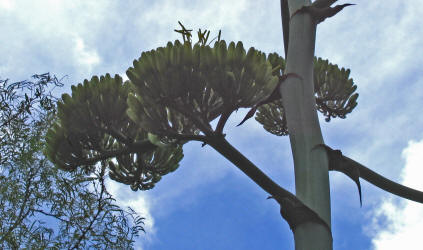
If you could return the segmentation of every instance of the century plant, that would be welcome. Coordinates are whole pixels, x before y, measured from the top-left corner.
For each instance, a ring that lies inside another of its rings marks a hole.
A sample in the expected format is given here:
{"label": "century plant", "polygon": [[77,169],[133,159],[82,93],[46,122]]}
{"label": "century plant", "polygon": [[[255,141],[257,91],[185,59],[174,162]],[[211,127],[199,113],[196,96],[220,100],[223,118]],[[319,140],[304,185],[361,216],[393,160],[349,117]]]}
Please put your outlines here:
{"label": "century plant", "polygon": [[[285,53],[285,59],[276,53],[266,54],[254,48],[244,49],[242,42],[226,42],[219,36],[212,47],[208,42],[210,31],[198,31],[198,42],[192,43],[192,33],[180,23],[183,41],[170,42],[165,46],[143,53],[126,72],[129,80],[123,83],[121,76],[94,76],[91,80],[72,88],[72,96],[64,94],[58,108],[58,119],[47,135],[48,146],[45,152],[56,166],[70,171],[82,166],[89,173],[99,161],[108,164],[110,177],[115,180],[130,185],[133,190],[151,188],[165,175],[177,169],[182,156],[182,146],[189,141],[198,141],[213,148],[231,162],[280,204],[282,217],[287,221],[294,234],[296,249],[332,249],[328,170],[341,171],[354,180],[358,187],[361,201],[360,177],[379,187],[397,195],[423,203],[423,193],[397,184],[386,179],[324,144],[316,111],[322,112],[328,122],[333,118],[345,118],[357,105],[357,88],[350,76],[350,70],[342,68],[323,59],[314,57],[315,30],[318,23],[337,13],[349,4],[333,7],[329,6],[337,1],[319,0],[312,2],[304,0],[281,0]],[[296,195],[291,193],[272,180],[225,139],[224,127],[231,114],[240,108],[249,108],[250,110],[240,125],[256,113],[256,119],[269,132],[278,136],[289,135],[291,143],[295,167]],[[216,127],[210,124],[217,119]]]}

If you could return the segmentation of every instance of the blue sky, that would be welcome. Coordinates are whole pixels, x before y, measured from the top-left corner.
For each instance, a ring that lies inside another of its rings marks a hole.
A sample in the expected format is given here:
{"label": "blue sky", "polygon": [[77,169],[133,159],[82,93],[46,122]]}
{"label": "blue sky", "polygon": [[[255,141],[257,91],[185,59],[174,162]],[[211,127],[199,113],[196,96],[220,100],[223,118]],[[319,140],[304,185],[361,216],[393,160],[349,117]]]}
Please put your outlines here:
{"label": "blue sky", "polygon": [[[247,49],[252,46],[267,53],[276,52],[283,55],[283,48],[279,1],[262,0],[216,1],[119,1],[0,0],[0,28],[3,38],[0,42],[0,77],[16,81],[30,78],[31,74],[50,72],[60,77],[66,75],[64,92],[70,92],[70,86],[94,75],[123,73],[142,52],[153,49],[180,38],[173,30],[180,27],[176,23],[181,20],[186,27],[212,30],[213,36],[220,28],[225,41],[242,41]],[[423,102],[423,53],[421,47],[423,38],[421,1],[417,0],[365,1],[351,0],[358,5],[344,9],[341,13],[319,25],[317,32],[316,55],[349,69],[360,94],[357,108],[344,120],[338,118],[328,123],[320,119],[325,142],[332,147],[341,149],[345,154],[389,178],[423,191],[423,117],[420,112]],[[163,178],[153,190],[145,192],[132,192],[129,187],[110,182],[108,186],[123,206],[129,205],[146,217],[146,234],[140,238],[138,249],[293,249],[293,237],[286,222],[280,217],[278,204],[271,200],[266,200],[267,195],[230,163],[214,151],[197,143],[189,143],[184,148],[185,157],[177,171]],[[338,173],[330,173],[334,249],[421,249],[423,225],[423,205],[398,199],[363,181],[363,208],[360,207],[355,183]],[[226,131],[228,140],[280,185],[294,192],[293,164],[288,137],[277,137],[267,133],[253,118],[240,127],[235,127],[247,111],[241,110],[228,121]]]}

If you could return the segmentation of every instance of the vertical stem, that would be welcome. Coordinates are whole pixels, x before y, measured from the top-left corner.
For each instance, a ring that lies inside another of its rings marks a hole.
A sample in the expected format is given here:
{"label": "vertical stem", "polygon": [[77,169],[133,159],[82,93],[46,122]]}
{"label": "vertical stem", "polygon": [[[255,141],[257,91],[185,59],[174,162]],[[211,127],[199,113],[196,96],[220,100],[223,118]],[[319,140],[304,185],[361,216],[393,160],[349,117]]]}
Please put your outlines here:
{"label": "vertical stem", "polygon": [[[297,73],[302,79],[291,77],[282,84],[281,93],[285,110],[295,168],[295,181],[297,197],[316,212],[330,227],[331,223],[330,198],[328,171],[328,159],[323,149],[310,150],[316,145],[324,142],[318,119],[315,103],[313,79],[313,65],[315,42],[316,26],[311,17],[308,13],[299,13],[290,19],[289,36],[289,46],[285,73]],[[321,225],[309,222],[298,226],[294,232],[296,249],[320,249],[325,250],[332,249],[332,235]],[[310,0],[288,0],[289,12],[293,13],[304,5],[310,5]]]}

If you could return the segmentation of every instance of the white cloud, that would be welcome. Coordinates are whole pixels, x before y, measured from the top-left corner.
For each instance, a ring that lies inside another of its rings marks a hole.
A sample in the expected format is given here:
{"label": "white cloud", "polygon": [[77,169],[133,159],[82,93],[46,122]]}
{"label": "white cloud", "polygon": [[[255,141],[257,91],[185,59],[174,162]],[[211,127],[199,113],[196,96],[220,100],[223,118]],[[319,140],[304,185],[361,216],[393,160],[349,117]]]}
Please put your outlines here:
{"label": "white cloud", "polygon": [[12,10],[14,7],[14,2],[10,0],[0,0],[0,9],[7,10]]}
{"label": "white cloud", "polygon": [[[372,241],[373,246],[375,250],[406,249],[421,249],[423,242],[422,234],[423,230],[423,205],[412,201],[401,201],[400,205],[391,199],[386,199],[380,206],[375,213],[377,217],[373,223],[377,231]],[[405,167],[402,172],[402,184],[419,190],[423,190],[423,170],[421,167],[423,164],[423,140],[418,142],[411,141],[403,152],[406,163]],[[382,217],[386,219],[386,225],[381,228],[380,221]]]}
{"label": "white cloud", "polygon": [[96,65],[100,63],[100,58],[98,54],[95,49],[89,48],[87,48],[84,41],[81,37],[77,36],[76,36],[74,40],[74,56],[76,61],[85,68],[87,72],[91,72],[92,68]]}
{"label": "white cloud", "polygon": [[[101,53],[101,48],[99,44],[104,44],[107,37],[103,34],[99,35],[97,31],[101,29],[109,16],[103,13],[109,8],[108,1],[100,4],[92,1],[67,1],[51,0],[29,1],[20,0],[8,1],[0,0],[0,9],[4,15],[0,15],[0,26],[6,38],[0,47],[0,52],[3,56],[2,76],[19,80],[35,73],[51,72],[59,76],[68,75],[75,79],[87,78],[94,73],[98,74],[103,64],[105,55]],[[101,38],[102,43],[96,41]],[[100,72],[109,71],[104,69]]]}

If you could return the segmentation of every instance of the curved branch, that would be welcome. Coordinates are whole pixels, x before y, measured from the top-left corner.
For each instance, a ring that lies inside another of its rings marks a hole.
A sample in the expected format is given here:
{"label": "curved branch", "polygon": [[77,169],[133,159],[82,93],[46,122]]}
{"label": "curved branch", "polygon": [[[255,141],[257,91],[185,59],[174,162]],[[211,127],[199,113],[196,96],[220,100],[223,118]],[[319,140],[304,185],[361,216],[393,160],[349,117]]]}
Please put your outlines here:
{"label": "curved branch", "polygon": [[224,111],[220,117],[220,118],[216,127],[215,132],[215,133],[220,134],[224,133],[223,132],[223,129],[226,123],[232,112],[232,111],[228,110],[230,111]]}
{"label": "curved branch", "polygon": [[358,180],[359,177],[364,179],[370,183],[388,192],[407,199],[421,203],[423,203],[423,192],[410,188],[392,181],[378,174],[370,169],[348,157],[342,154],[341,150],[335,150],[324,144],[318,144],[313,149],[321,145],[326,151],[329,159],[329,169],[338,171],[342,172],[347,175],[356,182],[360,191],[360,186]]}
{"label": "curved branch", "polygon": [[375,172],[361,164],[353,160],[348,157],[344,156],[344,160],[357,167],[360,173],[360,177],[364,179],[370,183],[386,191],[406,199],[408,199],[416,202],[423,203],[423,192],[410,188],[392,181]]}
{"label": "curved branch", "polygon": [[281,206],[281,215],[288,223],[292,231],[300,224],[312,221],[323,225],[329,232],[332,236],[330,227],[316,212],[307,206],[293,194],[287,190],[281,187],[277,184],[229,143],[222,135],[217,135],[213,137],[207,137],[206,143],[208,144],[221,154],[249,177],[265,191],[271,195],[269,198],[274,198]]}
{"label": "curved branch", "polygon": [[296,14],[303,13],[309,13],[312,17],[316,24],[323,22],[325,19],[331,17],[335,15],[343,9],[348,6],[354,5],[356,4],[351,4],[347,3],[349,4],[336,5],[335,7],[322,7],[320,8],[313,5],[304,6],[294,12],[291,16],[292,19]]}
{"label": "curved branch", "polygon": [[207,137],[206,143],[208,144],[221,154],[249,177],[265,191],[271,195],[283,198],[286,197],[297,200],[296,196],[287,190],[284,189],[277,184],[235,148],[222,136],[215,136],[213,137]]}

